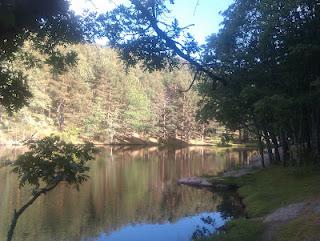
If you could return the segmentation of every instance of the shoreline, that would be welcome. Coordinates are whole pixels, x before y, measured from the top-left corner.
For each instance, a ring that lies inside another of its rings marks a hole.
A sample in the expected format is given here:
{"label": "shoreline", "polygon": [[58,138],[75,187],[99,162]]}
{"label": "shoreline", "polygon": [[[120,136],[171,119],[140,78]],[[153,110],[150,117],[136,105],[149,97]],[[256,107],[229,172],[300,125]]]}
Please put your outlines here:
{"label": "shoreline", "polygon": [[[152,147],[171,147],[175,148],[176,147],[180,148],[187,147],[213,147],[217,149],[257,149],[257,147],[252,146],[248,146],[241,144],[235,144],[228,147],[221,147],[214,144],[195,144],[175,145],[163,143],[112,143],[102,143],[94,142],[92,143],[96,146],[131,146]],[[18,144],[12,143],[0,143],[0,147],[22,147],[25,145],[22,143],[16,143]],[[72,143],[78,145],[82,145],[86,143],[82,142],[72,142]]]}
{"label": "shoreline", "polygon": [[[320,192],[313,186],[317,183],[320,187],[320,170],[307,169],[304,173],[298,173],[299,169],[268,166],[266,169],[259,168],[245,173],[243,169],[230,171],[221,175],[208,177],[198,177],[205,183],[210,183],[212,188],[221,187],[228,189],[235,188],[237,193],[243,202],[245,210],[243,218],[233,219],[225,224],[223,229],[212,235],[203,239],[207,241],[236,241],[240,240],[247,241],[297,241],[301,240],[308,241],[320,240],[313,237],[320,237]],[[304,231],[309,229],[310,226],[314,228],[310,231]],[[297,223],[301,226],[296,227]],[[301,239],[295,239],[296,236]],[[198,185],[186,184],[193,186]],[[273,200],[268,198],[270,196]]]}

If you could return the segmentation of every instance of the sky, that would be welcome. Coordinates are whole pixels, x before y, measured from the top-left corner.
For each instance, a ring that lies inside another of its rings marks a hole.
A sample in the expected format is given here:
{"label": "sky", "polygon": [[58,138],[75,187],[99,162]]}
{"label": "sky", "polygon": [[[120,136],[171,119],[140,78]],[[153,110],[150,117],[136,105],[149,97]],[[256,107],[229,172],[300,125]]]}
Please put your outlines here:
{"label": "sky", "polygon": [[[186,26],[190,24],[194,24],[195,25],[188,30],[200,44],[206,43],[205,42],[206,37],[213,33],[218,32],[220,24],[223,19],[219,12],[227,9],[235,0],[175,0],[175,4],[170,6],[170,9],[172,9],[172,16],[178,19],[180,26]],[[85,8],[97,11],[101,13],[107,11],[111,10],[119,4],[128,2],[125,0],[90,0],[92,1],[84,0],[71,0],[71,9],[75,11],[80,14]]]}
{"label": "sky", "polygon": [[213,33],[217,33],[219,29],[219,26],[223,19],[219,12],[227,9],[229,5],[233,4],[233,0],[176,0],[174,6],[172,14],[178,19],[179,23],[183,26],[190,24],[196,25],[190,29],[190,31],[198,42],[202,45],[205,41],[205,38],[209,35]]}

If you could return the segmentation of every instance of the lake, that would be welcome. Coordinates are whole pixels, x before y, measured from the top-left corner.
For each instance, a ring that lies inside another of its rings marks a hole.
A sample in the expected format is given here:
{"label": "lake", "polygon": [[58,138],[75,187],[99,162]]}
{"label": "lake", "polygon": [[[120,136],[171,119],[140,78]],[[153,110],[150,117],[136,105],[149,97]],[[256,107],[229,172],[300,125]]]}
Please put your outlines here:
{"label": "lake", "polygon": [[[225,221],[233,215],[238,215],[232,213],[238,204],[232,195],[215,193],[206,189],[198,189],[177,184],[177,180],[182,177],[206,174],[214,174],[242,165],[246,165],[252,156],[257,154],[256,150],[233,149],[216,149],[209,147],[191,147],[180,149],[173,149],[152,147],[148,148],[122,146],[116,147],[101,147],[101,151],[90,164],[90,179],[81,186],[79,192],[74,188],[61,184],[55,189],[46,195],[39,198],[19,219],[14,236],[14,241],[161,241],[188,241],[198,227],[204,227],[212,232],[223,225]],[[0,240],[5,240],[9,225],[14,209],[20,207],[30,196],[30,186],[19,189],[16,176],[10,172],[10,166],[0,166]],[[14,159],[22,150],[12,149],[0,147],[0,161]]]}

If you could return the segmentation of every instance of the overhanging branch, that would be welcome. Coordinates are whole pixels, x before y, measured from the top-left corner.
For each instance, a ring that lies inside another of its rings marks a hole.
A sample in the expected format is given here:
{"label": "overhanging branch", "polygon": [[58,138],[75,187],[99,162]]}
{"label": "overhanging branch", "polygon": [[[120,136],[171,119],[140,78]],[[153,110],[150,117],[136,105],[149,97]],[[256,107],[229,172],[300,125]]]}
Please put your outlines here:
{"label": "overhanging branch", "polygon": [[198,70],[196,71],[204,72],[209,77],[213,80],[215,80],[219,81],[224,85],[226,85],[226,81],[222,78],[214,73],[209,69],[205,68],[204,66],[194,59],[189,55],[185,53],[177,46],[176,42],[167,35],[166,32],[161,29],[158,25],[158,20],[153,17],[148,11],[141,3],[139,0],[131,0],[132,4],[145,16],[158,36],[165,41],[166,45],[171,49],[179,56],[190,63],[193,66]]}
{"label": "overhanging branch", "polygon": [[199,71],[196,71],[194,75],[194,77],[191,83],[187,89],[183,90],[181,90],[182,94],[184,92],[188,92],[192,87],[197,79],[199,74]]}

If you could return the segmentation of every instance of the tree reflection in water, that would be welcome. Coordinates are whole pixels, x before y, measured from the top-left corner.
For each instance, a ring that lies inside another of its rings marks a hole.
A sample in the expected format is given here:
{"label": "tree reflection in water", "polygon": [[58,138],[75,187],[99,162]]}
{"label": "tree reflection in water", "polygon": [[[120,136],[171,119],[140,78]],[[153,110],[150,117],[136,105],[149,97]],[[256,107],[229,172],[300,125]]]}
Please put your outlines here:
{"label": "tree reflection in water", "polygon": [[[41,241],[66,240],[70,241],[89,240],[94,240],[104,234],[108,237],[126,227],[133,225],[137,227],[141,224],[157,224],[166,226],[176,223],[184,217],[190,217],[205,212],[215,212],[223,199],[220,194],[202,190],[176,185],[177,180],[182,177],[200,175],[207,173],[214,174],[246,162],[255,153],[254,149],[247,151],[247,155],[239,154],[242,150],[217,151],[210,148],[195,147],[180,149],[137,148],[117,147],[106,147],[101,149],[95,160],[89,163],[90,169],[89,174],[90,178],[87,182],[83,183],[79,192],[71,189],[66,185],[60,185],[47,195],[40,197],[21,218],[15,232],[16,240],[24,240],[29,241],[34,240]],[[28,193],[27,187],[21,190],[17,189],[18,184],[15,177],[5,168],[0,168],[0,192],[4,195],[0,202],[0,233],[8,229],[9,224],[12,213],[8,211],[20,206],[27,199]],[[246,155],[248,159],[238,159]]]}
{"label": "tree reflection in water", "polygon": [[[242,202],[241,198],[235,190],[227,190],[223,191],[216,192],[213,194],[218,194],[221,198],[220,202],[217,206],[217,210],[225,221],[227,220],[234,219],[245,216],[245,208]],[[196,229],[192,235],[192,240],[195,241],[200,240],[204,240],[203,238],[211,235],[220,230],[223,226],[216,224],[214,219],[209,216],[201,219],[202,224],[197,225]]]}

